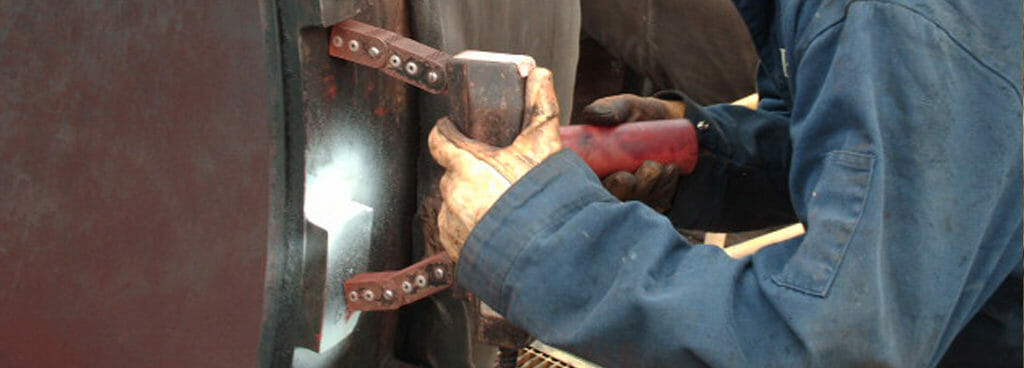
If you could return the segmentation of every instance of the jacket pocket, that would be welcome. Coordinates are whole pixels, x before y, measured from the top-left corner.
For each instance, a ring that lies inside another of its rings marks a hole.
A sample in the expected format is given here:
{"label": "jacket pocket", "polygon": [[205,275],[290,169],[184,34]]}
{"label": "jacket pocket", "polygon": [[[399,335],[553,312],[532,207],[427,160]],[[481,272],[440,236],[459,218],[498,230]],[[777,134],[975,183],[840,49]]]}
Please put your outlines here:
{"label": "jacket pocket", "polygon": [[781,271],[772,278],[776,284],[819,297],[826,297],[860,220],[868,194],[871,176],[875,160],[872,154],[843,151],[834,151],[827,154],[822,172],[808,205],[807,232],[800,246]]}

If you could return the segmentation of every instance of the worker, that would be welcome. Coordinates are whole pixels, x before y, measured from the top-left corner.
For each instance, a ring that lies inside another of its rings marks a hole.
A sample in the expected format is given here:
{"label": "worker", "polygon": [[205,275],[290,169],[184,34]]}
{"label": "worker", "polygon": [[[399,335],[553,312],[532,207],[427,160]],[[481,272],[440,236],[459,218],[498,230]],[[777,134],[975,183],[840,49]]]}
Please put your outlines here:
{"label": "worker", "polygon": [[[525,129],[512,145],[500,149],[466,138],[448,120],[440,120],[428,139],[432,155],[447,171],[440,184],[444,201],[438,221],[443,245],[458,261],[458,281],[482,300],[539,339],[610,367],[667,366],[1021,366],[1022,186],[1022,6],[1021,2],[887,1],[736,1],[761,56],[758,87],[762,99],[757,110],[725,105],[702,107],[679,99],[621,96],[594,111],[627,119],[636,105],[660,111],[661,117],[684,115],[698,124],[702,153],[696,172],[678,182],[667,217],[636,201],[621,202],[612,196],[578,156],[562,147],[558,133],[558,109],[550,72],[537,68],[527,77]],[[715,246],[687,244],[673,225],[699,225],[705,228],[757,227],[795,217],[806,226],[807,234],[735,260]]]}

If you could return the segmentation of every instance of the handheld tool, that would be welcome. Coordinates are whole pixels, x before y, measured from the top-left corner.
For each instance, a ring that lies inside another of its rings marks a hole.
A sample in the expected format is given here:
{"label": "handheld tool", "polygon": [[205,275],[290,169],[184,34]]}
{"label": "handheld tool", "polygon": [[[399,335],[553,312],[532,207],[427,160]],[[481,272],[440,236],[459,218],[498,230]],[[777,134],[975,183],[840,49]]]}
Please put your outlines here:
{"label": "handheld tool", "polygon": [[[521,129],[524,78],[536,65],[530,56],[473,51],[466,51],[454,57],[393,32],[350,19],[333,26],[329,46],[329,55],[376,69],[432,94],[448,94],[450,102],[449,117],[467,136],[495,146],[506,146],[513,141]],[[626,123],[611,127],[582,125],[562,126],[560,132],[564,145],[578,153],[599,177],[618,171],[635,171],[646,159],[665,164],[676,164],[684,174],[692,173],[698,154],[696,131],[687,119],[657,121]],[[376,272],[357,275],[345,283],[347,310],[394,310],[449,287],[454,281],[450,276],[429,278],[430,272],[441,264],[455,264],[444,254],[430,257],[399,271]],[[416,281],[426,276],[429,282],[418,288]],[[406,284],[401,281],[411,281],[412,288],[398,287]],[[444,266],[450,272],[454,267]]]}
{"label": "handheld tool", "polygon": [[[530,56],[471,51],[463,52],[453,57],[393,32],[351,20],[333,26],[329,51],[332,56],[374,68],[430,93],[448,95],[450,103],[448,118],[467,136],[487,144],[502,147],[511,144],[521,131],[524,103],[524,79],[536,65]],[[565,146],[576,151],[600,177],[616,171],[634,171],[646,160],[676,164],[685,174],[693,171],[698,154],[696,132],[690,121],[678,120],[630,123],[612,127],[582,126],[566,126],[559,129]],[[402,270],[357,274],[344,283],[348,311],[394,310],[450,287],[454,282],[454,261],[443,252],[422,260]],[[509,323],[481,303],[477,333],[478,338],[501,349],[501,356],[514,365],[516,350],[529,342],[530,336]]]}
{"label": "handheld tool", "polygon": [[[440,51],[389,31],[352,20],[348,20],[332,27],[330,55],[377,69],[430,93],[446,93],[452,97],[450,119],[470,137],[497,146],[505,146],[511,142],[520,127],[505,121],[519,121],[522,109],[522,80],[533,66],[532,59],[524,56],[474,51],[464,52],[454,58]],[[618,171],[634,171],[646,160],[679,165],[685,175],[693,171],[698,153],[696,131],[685,118],[667,121],[626,123],[613,127],[585,126],[563,126],[560,130],[564,145],[578,153],[600,177]],[[479,121],[475,127],[478,131],[465,130],[464,121]]]}

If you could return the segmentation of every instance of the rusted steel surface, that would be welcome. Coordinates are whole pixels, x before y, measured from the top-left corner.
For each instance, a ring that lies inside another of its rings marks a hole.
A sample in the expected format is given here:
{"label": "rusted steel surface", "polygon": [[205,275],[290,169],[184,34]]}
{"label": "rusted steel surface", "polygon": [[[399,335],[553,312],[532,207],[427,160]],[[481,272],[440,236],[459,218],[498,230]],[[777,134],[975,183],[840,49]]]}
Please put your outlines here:
{"label": "rusted steel surface", "polygon": [[49,1],[0,1],[0,135],[0,339],[0,367],[250,367],[259,365],[257,350],[262,314],[270,187],[271,135],[264,32],[260,27],[261,1],[212,2],[187,0],[171,2],[98,0],[85,2]]}

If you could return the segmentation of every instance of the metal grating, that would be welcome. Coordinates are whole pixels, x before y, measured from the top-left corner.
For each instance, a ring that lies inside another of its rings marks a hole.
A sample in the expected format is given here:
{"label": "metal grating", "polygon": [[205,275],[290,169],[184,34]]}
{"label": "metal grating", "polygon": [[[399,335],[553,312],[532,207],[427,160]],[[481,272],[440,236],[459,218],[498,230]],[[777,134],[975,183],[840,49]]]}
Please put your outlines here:
{"label": "metal grating", "polygon": [[517,364],[517,368],[600,368],[593,364],[582,360],[568,353],[549,346],[539,342],[534,343],[519,350]]}

